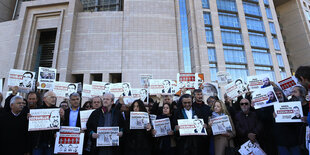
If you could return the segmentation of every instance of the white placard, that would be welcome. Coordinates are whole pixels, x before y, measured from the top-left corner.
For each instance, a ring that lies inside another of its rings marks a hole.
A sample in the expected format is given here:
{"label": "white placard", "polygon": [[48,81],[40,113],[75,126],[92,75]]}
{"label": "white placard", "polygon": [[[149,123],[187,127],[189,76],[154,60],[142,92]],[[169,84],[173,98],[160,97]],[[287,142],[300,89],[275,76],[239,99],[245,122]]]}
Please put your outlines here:
{"label": "white placard", "polygon": [[50,109],[30,109],[31,118],[30,116],[29,118],[29,122],[28,131],[35,131],[46,130],[50,130],[59,129],[60,127],[60,115],[59,113],[60,109],[58,108],[54,108]]}
{"label": "white placard", "polygon": [[56,139],[55,143],[54,154],[77,154],[82,155],[83,151],[84,133],[76,132],[80,130],[79,127],[72,127],[62,126],[60,132],[57,132],[56,135]]}
{"label": "white placard", "polygon": [[226,84],[231,82],[232,80],[232,79],[229,73],[227,72],[219,71],[221,72],[217,72],[217,80],[219,84]]}
{"label": "white placard", "polygon": [[273,106],[273,104],[278,102],[277,96],[276,95],[274,91],[272,86],[268,86],[270,87],[262,88],[258,89],[252,93],[252,103],[254,104],[254,108],[257,109],[258,109],[269,106]]}
{"label": "white placard", "polygon": [[149,114],[146,112],[130,112],[130,129],[145,129],[147,124],[150,123],[149,120]]}
{"label": "white placard", "polygon": [[168,95],[175,94],[178,89],[175,81],[171,80],[163,79],[151,79],[150,82],[150,93],[151,95],[162,94],[166,94]]}
{"label": "white placard", "polygon": [[248,76],[247,78],[249,85],[249,87],[250,91],[254,91],[260,88],[264,88],[268,86],[270,86],[270,82],[269,75],[267,74],[260,74],[262,75]]}
{"label": "white placard", "polygon": [[203,74],[195,73],[178,73],[177,76],[177,84],[179,88],[183,88],[184,87],[186,89],[198,89],[200,85],[203,81]]}
{"label": "white placard", "polygon": [[91,98],[91,95],[92,85],[87,84],[83,84],[82,97]]}
{"label": "white placard", "polygon": [[179,119],[176,121],[178,121],[180,136],[197,135],[207,135],[206,129],[203,127],[204,123],[203,119]]}
{"label": "white placard", "polygon": [[60,82],[56,81],[55,84],[53,91],[56,95],[57,97],[64,98],[69,98],[70,94],[75,93],[76,93],[78,88],[78,84],[76,83]]}
{"label": "white placard", "polygon": [[89,117],[91,114],[95,109],[91,109],[93,110],[88,110],[80,111],[80,116],[81,128],[82,130],[86,130],[87,129],[86,124],[89,118]]}
{"label": "white placard", "polygon": [[171,127],[170,120],[169,118],[163,118],[165,119],[152,120],[154,128],[156,131],[155,137],[166,136],[169,134],[167,133],[171,131]]}
{"label": "white placard", "polygon": [[144,88],[148,88],[149,84],[149,80],[153,78],[152,74],[140,74],[140,85]]}
{"label": "white placard", "polygon": [[8,81],[8,85],[9,87],[18,86],[19,88],[18,92],[28,93],[28,92],[33,90],[35,86],[34,84],[35,82],[34,77],[35,79],[35,72],[28,71],[22,70],[11,69],[9,73]]}
{"label": "white placard", "polygon": [[232,131],[232,127],[230,123],[229,116],[225,115],[223,116],[216,117],[211,119],[212,125],[212,129],[213,135],[217,135],[227,133],[228,131]]}
{"label": "white placard", "polygon": [[284,94],[286,95],[284,96],[290,96],[293,88],[298,85],[301,86],[298,82],[298,79],[294,76],[287,78],[283,80],[279,81],[277,85],[282,89]]}
{"label": "white placard", "polygon": [[218,96],[219,92],[218,88],[218,84],[217,83],[213,83],[205,82],[201,85],[203,86],[202,89],[203,94],[207,96]]}
{"label": "white placard", "polygon": [[139,100],[145,101],[145,100],[147,97],[148,92],[146,88],[134,88],[130,89],[132,90],[132,98],[136,100],[137,99],[141,99]]}
{"label": "white placard", "polygon": [[274,112],[276,113],[276,117],[275,119],[277,123],[283,123],[298,122],[302,122],[301,118],[303,117],[303,112],[302,108],[301,103],[300,101],[296,101],[292,102],[285,102],[275,103],[274,106]]}
{"label": "white placard", "polygon": [[124,83],[115,83],[111,84],[110,90],[111,94],[112,92],[116,98],[117,98],[122,95],[122,96],[127,97],[131,97],[132,95],[131,87],[130,83],[126,83],[128,82]]}
{"label": "white placard", "polygon": [[258,143],[252,143],[250,140],[248,141],[242,145],[241,146],[239,150],[239,153],[242,155],[266,155],[266,154],[260,147]]}
{"label": "white placard", "polygon": [[57,73],[56,69],[49,68],[43,67],[39,67],[39,71],[38,80],[39,84],[38,89],[51,90],[53,90],[55,81],[56,81],[56,73]]}
{"label": "white placard", "polygon": [[117,135],[119,132],[119,127],[97,127],[97,132],[99,135],[98,139],[97,137],[97,142],[96,146],[98,147],[103,146],[119,146],[119,136]]}
{"label": "white placard", "polygon": [[230,83],[225,86],[225,91],[227,94],[231,99],[235,99],[240,95],[245,94],[247,91],[246,85],[244,81],[241,78],[234,81],[235,82]]}
{"label": "white placard", "polygon": [[92,81],[91,97],[100,96],[104,95],[102,94],[105,93],[110,92],[110,83],[108,82],[104,82]]}

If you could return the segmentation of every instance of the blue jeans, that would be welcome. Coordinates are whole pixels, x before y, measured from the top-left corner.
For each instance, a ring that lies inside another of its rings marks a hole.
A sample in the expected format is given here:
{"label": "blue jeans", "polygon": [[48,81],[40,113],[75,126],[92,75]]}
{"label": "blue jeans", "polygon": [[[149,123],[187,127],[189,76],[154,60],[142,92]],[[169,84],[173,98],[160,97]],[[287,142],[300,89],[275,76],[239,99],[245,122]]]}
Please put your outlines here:
{"label": "blue jeans", "polygon": [[40,143],[38,147],[33,148],[33,153],[31,154],[36,155],[53,155],[54,153],[54,146],[48,146],[48,144],[46,143]]}
{"label": "blue jeans", "polygon": [[287,146],[278,146],[278,151],[279,155],[299,155],[301,153],[300,150],[299,146],[285,147]]}

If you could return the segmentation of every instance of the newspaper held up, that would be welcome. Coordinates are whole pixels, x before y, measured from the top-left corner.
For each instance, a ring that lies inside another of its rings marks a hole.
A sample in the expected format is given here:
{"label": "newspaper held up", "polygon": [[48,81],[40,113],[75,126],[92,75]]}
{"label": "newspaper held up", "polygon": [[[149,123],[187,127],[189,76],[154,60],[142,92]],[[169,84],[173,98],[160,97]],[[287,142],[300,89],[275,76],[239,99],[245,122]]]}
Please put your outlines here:
{"label": "newspaper held up", "polygon": [[48,90],[52,90],[54,88],[54,84],[56,80],[56,69],[43,67],[39,67],[38,83],[39,83],[38,89]]}
{"label": "newspaper held up", "polygon": [[30,116],[29,118],[29,122],[28,131],[35,131],[46,130],[50,130],[59,129],[60,127],[60,115],[59,113],[60,109],[58,108],[54,108],[50,109],[30,109],[31,118]]}
{"label": "newspaper held up", "polygon": [[159,119],[151,121],[153,122],[154,129],[156,130],[156,134],[155,137],[166,136],[169,134],[167,133],[171,131],[171,127],[170,120],[169,118],[165,118],[163,119]]}
{"label": "newspaper held up", "polygon": [[96,146],[98,147],[105,146],[119,146],[119,137],[118,135],[119,131],[119,127],[97,127],[97,132],[99,135],[98,139],[97,137],[97,142]]}
{"label": "newspaper held up", "polygon": [[278,123],[289,123],[298,122],[302,122],[301,118],[303,117],[303,113],[302,106],[300,101],[295,101],[293,102],[285,102],[275,103],[274,106],[274,111],[276,114],[276,116],[275,121]]}
{"label": "newspaper held up", "polygon": [[223,134],[229,131],[232,131],[232,127],[229,119],[229,116],[226,115],[217,117],[211,119],[212,124],[211,128],[212,128],[213,135],[216,135]]}
{"label": "newspaper held up", "polygon": [[179,131],[181,136],[198,135],[207,135],[206,129],[203,127],[204,123],[203,119],[178,119],[178,124],[180,128]]}
{"label": "newspaper held up", "polygon": [[146,112],[130,112],[130,129],[145,129],[148,123],[150,123],[149,116],[150,115]]}

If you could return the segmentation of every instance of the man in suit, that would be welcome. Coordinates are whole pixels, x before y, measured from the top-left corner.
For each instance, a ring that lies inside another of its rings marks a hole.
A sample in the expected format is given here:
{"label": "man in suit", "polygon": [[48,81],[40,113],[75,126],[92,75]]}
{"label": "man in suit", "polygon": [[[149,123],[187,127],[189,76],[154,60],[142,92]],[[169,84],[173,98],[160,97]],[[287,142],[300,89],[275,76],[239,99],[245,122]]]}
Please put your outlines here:
{"label": "man in suit", "polygon": [[77,93],[72,93],[69,98],[71,100],[69,100],[71,107],[66,110],[65,111],[63,126],[81,127],[80,120],[80,110],[83,110],[80,107],[80,95]]}

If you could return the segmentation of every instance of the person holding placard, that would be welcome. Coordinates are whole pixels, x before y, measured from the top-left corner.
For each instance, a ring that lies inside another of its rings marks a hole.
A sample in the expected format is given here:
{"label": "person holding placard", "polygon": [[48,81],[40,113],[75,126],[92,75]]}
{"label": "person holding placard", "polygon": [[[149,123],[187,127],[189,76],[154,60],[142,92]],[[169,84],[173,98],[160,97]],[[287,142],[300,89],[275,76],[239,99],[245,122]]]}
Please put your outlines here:
{"label": "person holding placard", "polygon": [[[130,116],[127,112],[126,117],[126,121],[124,127],[124,135],[126,136],[126,140],[125,145],[126,143],[125,150],[125,154],[128,155],[150,155],[151,153],[151,138],[152,138],[151,134],[151,130],[152,128],[150,123],[146,124],[144,128],[145,129],[130,129]],[[129,113],[132,112],[147,112],[147,111],[142,100],[135,100],[131,105],[129,108]],[[142,119],[142,122],[139,121],[139,123],[144,123]]]}
{"label": "person holding placard", "polygon": [[[219,100],[218,99],[212,107],[212,114],[211,118],[215,118],[217,117],[226,115],[229,116],[229,120],[232,127],[232,131],[227,131],[226,133],[218,135],[216,135],[215,134],[214,139],[215,155],[224,155],[225,153],[225,148],[229,146],[232,147],[234,147],[234,142],[233,144],[232,138],[235,137],[236,134],[234,126],[229,114],[224,103],[221,101]],[[212,121],[209,121],[209,127],[213,126],[212,125]]]}
{"label": "person holding placard", "polygon": [[[209,150],[207,150],[208,146],[205,143],[205,136],[180,136],[180,132],[179,131],[180,127],[177,123],[179,119],[195,119],[202,118],[204,117],[195,112],[198,110],[196,109],[191,105],[193,104],[192,100],[192,96],[188,94],[185,94],[180,97],[179,102],[182,104],[175,114],[174,124],[176,125],[175,127],[175,131],[177,146],[177,154],[180,155],[193,155],[204,154],[208,154]],[[205,123],[203,126],[205,129],[207,126]]]}
{"label": "person holding placard", "polygon": [[110,155],[119,154],[119,146],[118,146],[96,147],[96,141],[99,136],[97,132],[97,127],[114,127],[119,126],[120,130],[118,134],[119,137],[122,137],[123,133],[122,131],[122,127],[120,118],[121,118],[120,112],[118,108],[115,108],[114,99],[114,95],[111,93],[105,93],[103,96],[103,106],[93,111],[88,120],[86,125],[87,127],[87,133],[85,134],[89,134],[91,136],[92,140],[91,153],[94,154],[98,154],[100,155],[105,154]]}
{"label": "person holding placard", "polygon": [[[174,155],[176,150],[176,146],[174,136],[173,138],[174,133],[172,128],[172,131],[169,131],[167,136],[160,137],[156,138],[155,143],[157,149],[156,150],[157,154],[166,155]],[[169,118],[171,127],[173,127],[172,123],[173,119],[173,115],[172,114],[173,110],[171,105],[168,103],[164,103],[163,106],[162,110],[162,114],[157,116],[156,119],[158,119]],[[157,131],[154,128],[152,131],[153,136],[155,136]]]}
{"label": "person holding placard", "polygon": [[80,99],[81,99],[79,94],[77,93],[73,93],[69,95],[69,100],[71,107],[66,110],[65,111],[64,120],[62,125],[65,126],[77,127],[81,127],[80,118],[80,111],[85,109],[81,109],[80,106]]}
{"label": "person holding placard", "polygon": [[253,143],[257,141],[260,135],[262,129],[262,125],[260,121],[258,119],[255,112],[250,111],[250,101],[247,99],[242,99],[240,102],[240,106],[242,111],[238,112],[235,117],[235,124],[237,136],[238,146],[240,146],[249,140]]}

